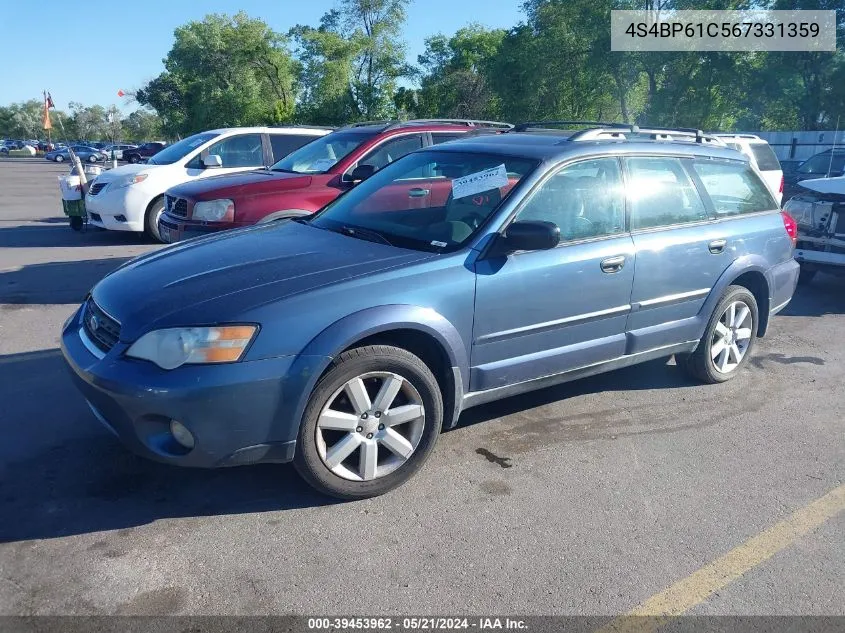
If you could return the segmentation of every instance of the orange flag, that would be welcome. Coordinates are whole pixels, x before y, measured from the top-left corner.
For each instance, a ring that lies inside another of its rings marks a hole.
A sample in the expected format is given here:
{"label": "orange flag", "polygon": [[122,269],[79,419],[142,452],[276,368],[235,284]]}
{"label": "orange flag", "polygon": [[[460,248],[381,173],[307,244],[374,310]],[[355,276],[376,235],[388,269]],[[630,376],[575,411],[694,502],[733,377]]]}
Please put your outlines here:
{"label": "orange flag", "polygon": [[51,119],[49,112],[49,108],[52,104],[52,100],[45,91],[44,98],[43,126],[42,124],[43,130],[48,130],[52,129]]}

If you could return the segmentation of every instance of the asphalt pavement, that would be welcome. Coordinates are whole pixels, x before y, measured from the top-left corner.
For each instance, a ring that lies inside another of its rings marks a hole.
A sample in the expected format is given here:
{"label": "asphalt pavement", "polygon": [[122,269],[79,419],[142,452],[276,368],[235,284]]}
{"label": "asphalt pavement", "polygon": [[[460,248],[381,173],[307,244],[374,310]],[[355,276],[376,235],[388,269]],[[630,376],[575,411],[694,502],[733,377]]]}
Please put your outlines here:
{"label": "asphalt pavement", "polygon": [[[734,380],[719,386],[696,385],[668,361],[653,362],[468,410],[455,430],[443,434],[429,463],[411,482],[384,497],[353,503],[333,502],[310,491],[288,465],[267,465],[211,471],[187,470],[149,462],[128,453],[96,420],[72,385],[58,349],[59,329],[94,282],[128,258],[158,247],[141,236],[93,230],[73,232],[62,215],[57,178],[69,169],[42,161],[0,161],[0,615],[59,614],[534,614],[621,615],[738,548],[842,485],[845,473],[844,334],[845,280],[823,275],[800,291],[757,346],[751,364]],[[845,615],[845,513],[830,511],[816,525],[787,539],[769,556],[758,555],[727,584],[687,603],[686,612],[708,615]]]}

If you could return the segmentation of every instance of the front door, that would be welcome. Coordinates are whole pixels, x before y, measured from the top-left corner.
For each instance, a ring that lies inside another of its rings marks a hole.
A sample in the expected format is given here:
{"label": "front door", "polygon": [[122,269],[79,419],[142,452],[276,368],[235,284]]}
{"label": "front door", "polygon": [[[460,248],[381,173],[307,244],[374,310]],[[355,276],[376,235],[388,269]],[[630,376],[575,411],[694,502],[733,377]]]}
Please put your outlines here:
{"label": "front door", "polygon": [[624,199],[620,165],[618,159],[609,157],[582,161],[565,166],[545,180],[518,211],[514,221],[539,220],[554,222],[561,230],[561,245],[547,251],[517,252],[505,258],[484,259],[476,264],[477,282],[470,383],[471,391],[482,391],[560,373],[622,356],[625,351],[625,328],[634,274],[634,244],[625,227]]}

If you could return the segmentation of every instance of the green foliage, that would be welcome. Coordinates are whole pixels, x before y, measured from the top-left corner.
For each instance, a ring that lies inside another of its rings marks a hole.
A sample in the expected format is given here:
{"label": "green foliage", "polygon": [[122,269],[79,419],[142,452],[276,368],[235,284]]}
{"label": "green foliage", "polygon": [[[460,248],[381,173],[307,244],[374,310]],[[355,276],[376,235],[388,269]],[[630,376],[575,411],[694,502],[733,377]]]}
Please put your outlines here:
{"label": "green foliage", "polygon": [[170,135],[186,135],[202,129],[288,122],[294,117],[297,67],[287,48],[287,38],[271,29],[261,20],[251,18],[242,12],[232,16],[212,14],[197,22],[191,22],[175,30],[173,47],[164,60],[165,72],[138,91],[136,97],[139,103],[153,107],[161,117],[164,131]]}

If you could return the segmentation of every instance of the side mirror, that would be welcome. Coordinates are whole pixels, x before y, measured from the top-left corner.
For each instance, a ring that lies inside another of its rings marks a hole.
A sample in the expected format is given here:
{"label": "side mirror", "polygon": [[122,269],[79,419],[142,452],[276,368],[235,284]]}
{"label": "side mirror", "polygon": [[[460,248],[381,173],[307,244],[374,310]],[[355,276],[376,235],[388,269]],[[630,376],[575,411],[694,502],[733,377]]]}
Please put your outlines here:
{"label": "side mirror", "polygon": [[556,247],[560,241],[560,229],[555,223],[544,221],[517,221],[508,226],[504,234],[498,238],[494,247],[494,253],[498,256],[503,256],[516,251],[526,251],[547,250]]}
{"label": "side mirror", "polygon": [[223,164],[222,159],[219,155],[213,154],[208,154],[203,160],[203,164],[205,168],[221,168]]}
{"label": "side mirror", "polygon": [[368,164],[361,164],[355,167],[350,176],[351,181],[356,184],[372,176],[376,170],[375,166]]}

